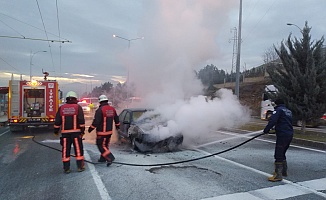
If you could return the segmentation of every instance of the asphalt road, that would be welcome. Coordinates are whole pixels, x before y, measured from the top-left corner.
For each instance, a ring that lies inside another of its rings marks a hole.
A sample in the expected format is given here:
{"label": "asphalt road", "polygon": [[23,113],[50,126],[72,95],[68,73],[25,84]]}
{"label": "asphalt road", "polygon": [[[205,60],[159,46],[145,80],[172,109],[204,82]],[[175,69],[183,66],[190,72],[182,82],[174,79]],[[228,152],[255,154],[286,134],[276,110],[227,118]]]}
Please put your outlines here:
{"label": "asphalt road", "polygon": [[[95,144],[95,132],[86,135],[84,140],[86,164],[86,171],[77,173],[74,157],[71,163],[72,173],[64,174],[62,170],[61,155],[59,151],[37,144],[33,140],[37,141],[44,145],[60,150],[59,139],[46,129],[31,129],[27,132],[11,133],[7,127],[1,127],[0,132],[0,199],[4,200],[27,199],[97,199],[130,200],[140,199],[149,200],[153,199],[178,200],[256,199],[326,199],[326,151],[292,145],[289,150],[287,156],[289,168],[289,175],[281,182],[272,183],[267,181],[267,177],[273,173],[273,165],[274,141],[260,137],[236,149],[217,155],[195,161],[186,162],[190,160],[217,153],[237,145],[249,139],[259,133],[239,133],[228,131],[212,131],[208,138],[198,138],[198,144],[191,146],[185,146],[179,152],[148,154],[141,154],[132,150],[127,142],[117,141],[115,134],[110,148],[116,158],[116,162],[109,167],[104,164],[91,164],[97,161],[99,153]],[[170,165],[155,165],[158,164],[175,162],[186,161],[185,163]],[[131,166],[128,164],[147,165],[154,166]]]}

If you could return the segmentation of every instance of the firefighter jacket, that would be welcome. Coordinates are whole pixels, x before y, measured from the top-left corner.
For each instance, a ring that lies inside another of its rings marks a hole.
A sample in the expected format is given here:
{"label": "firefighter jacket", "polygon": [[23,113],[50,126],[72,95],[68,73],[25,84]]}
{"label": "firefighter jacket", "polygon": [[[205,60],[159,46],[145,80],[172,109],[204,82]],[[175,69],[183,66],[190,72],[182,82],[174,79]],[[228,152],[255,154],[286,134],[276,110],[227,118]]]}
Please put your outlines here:
{"label": "firefighter jacket", "polygon": [[276,135],[282,137],[293,136],[292,116],[292,112],[288,109],[282,104],[276,106],[271,117],[270,117],[269,121],[264,130],[264,133],[268,133],[270,129],[274,126],[275,126],[275,129]]}
{"label": "firefighter jacket", "polygon": [[61,132],[62,134],[69,133],[76,133],[74,132],[84,133],[85,129],[85,123],[84,114],[81,106],[77,104],[73,103],[68,103],[61,106],[60,106],[56,114],[54,126],[54,132],[58,132],[61,125]]}
{"label": "firefighter jacket", "polygon": [[96,129],[97,136],[105,136],[110,135],[112,134],[113,126],[113,121],[117,127],[120,125],[119,118],[114,107],[110,106],[107,102],[105,103],[101,103],[100,107],[96,110],[95,114],[94,119],[90,127],[90,130]]}

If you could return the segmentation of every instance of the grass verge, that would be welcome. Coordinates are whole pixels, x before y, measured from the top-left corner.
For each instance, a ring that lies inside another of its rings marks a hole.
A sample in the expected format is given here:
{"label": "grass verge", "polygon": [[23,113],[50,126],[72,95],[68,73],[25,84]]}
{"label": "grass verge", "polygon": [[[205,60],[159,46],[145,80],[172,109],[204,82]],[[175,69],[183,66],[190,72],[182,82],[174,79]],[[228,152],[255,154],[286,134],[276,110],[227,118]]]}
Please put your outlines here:
{"label": "grass verge", "polygon": [[[294,138],[299,139],[309,140],[313,141],[322,142],[326,142],[326,133],[315,132],[310,130],[308,131],[307,129],[306,131],[303,135],[300,130],[294,130]],[[241,126],[240,129],[250,131],[257,131],[262,130],[266,127],[261,125],[246,124],[246,125]]]}

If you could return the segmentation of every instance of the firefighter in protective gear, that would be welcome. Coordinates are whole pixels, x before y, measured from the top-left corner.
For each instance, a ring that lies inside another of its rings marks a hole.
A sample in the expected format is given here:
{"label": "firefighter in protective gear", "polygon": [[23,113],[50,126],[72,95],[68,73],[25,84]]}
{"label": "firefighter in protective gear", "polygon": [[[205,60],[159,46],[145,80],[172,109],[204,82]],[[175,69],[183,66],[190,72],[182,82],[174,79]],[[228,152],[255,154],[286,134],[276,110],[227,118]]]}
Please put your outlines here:
{"label": "firefighter in protective gear", "polygon": [[107,162],[107,166],[111,165],[115,158],[111,152],[109,148],[109,147],[111,136],[113,132],[113,122],[114,122],[117,129],[119,129],[120,124],[118,115],[117,114],[115,108],[109,105],[107,96],[103,95],[102,95],[99,98],[100,107],[95,111],[94,119],[91,125],[88,130],[89,133],[96,129],[97,138],[96,143],[99,150],[101,154],[100,158],[97,162]]}
{"label": "firefighter in protective gear", "polygon": [[276,106],[272,115],[269,120],[269,121],[264,130],[264,133],[269,133],[270,129],[275,126],[276,139],[275,152],[274,154],[275,162],[274,164],[275,168],[273,176],[268,178],[268,180],[273,182],[282,180],[283,176],[287,176],[287,168],[286,153],[289,147],[293,137],[292,114],[292,113],[289,109],[285,107],[283,99],[277,99],[275,102]]}
{"label": "firefighter in protective gear", "polygon": [[71,145],[73,144],[76,157],[77,166],[78,168],[78,172],[81,172],[85,170],[84,161],[82,137],[85,131],[85,123],[84,114],[81,106],[77,104],[78,102],[76,93],[72,91],[69,91],[66,96],[66,104],[60,106],[56,114],[54,126],[54,131],[55,135],[58,135],[61,126],[61,132],[60,143],[62,146],[62,156],[63,168],[65,173],[70,173],[70,159]]}

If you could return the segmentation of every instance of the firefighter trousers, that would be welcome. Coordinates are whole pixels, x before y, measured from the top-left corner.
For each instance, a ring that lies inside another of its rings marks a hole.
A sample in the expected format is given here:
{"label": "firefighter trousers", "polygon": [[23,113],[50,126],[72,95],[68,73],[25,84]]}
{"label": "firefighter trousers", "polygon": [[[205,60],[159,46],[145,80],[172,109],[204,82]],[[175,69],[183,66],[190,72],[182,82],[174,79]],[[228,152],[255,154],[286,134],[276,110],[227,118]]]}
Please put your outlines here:
{"label": "firefighter trousers", "polygon": [[113,156],[109,149],[110,139],[111,141],[111,135],[107,135],[109,136],[97,136],[97,138],[96,143],[98,148],[101,153],[101,157],[100,159],[104,158],[107,162],[112,162]]}
{"label": "firefighter trousers", "polygon": [[286,155],[285,155],[289,147],[292,140],[293,136],[281,136],[283,137],[277,136],[276,142],[275,149],[274,157],[276,162],[281,162],[285,160],[286,160]]}
{"label": "firefighter trousers", "polygon": [[71,147],[73,143],[78,169],[79,168],[84,168],[84,158],[83,153],[84,155],[83,149],[82,136],[80,132],[76,132],[78,133],[64,133],[60,139],[60,143],[62,146],[62,160],[64,167],[65,170],[70,168],[70,163]]}

